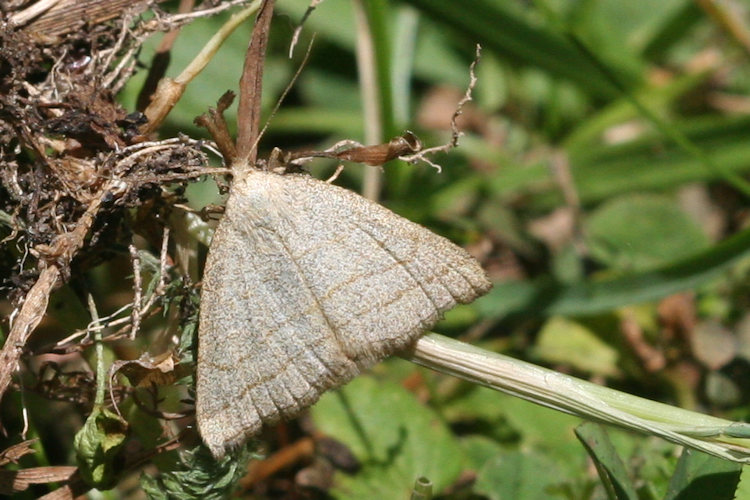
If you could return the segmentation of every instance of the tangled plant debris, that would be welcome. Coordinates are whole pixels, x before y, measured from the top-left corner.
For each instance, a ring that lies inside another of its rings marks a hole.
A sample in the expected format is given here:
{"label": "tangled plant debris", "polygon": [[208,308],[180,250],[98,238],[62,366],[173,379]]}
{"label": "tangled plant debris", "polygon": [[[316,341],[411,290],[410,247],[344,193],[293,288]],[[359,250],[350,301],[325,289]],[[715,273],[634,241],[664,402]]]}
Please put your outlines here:
{"label": "tangled plant debris", "polygon": [[[34,376],[25,388],[55,399],[73,401],[90,411],[95,387],[90,372],[62,373],[52,363],[30,366],[27,361],[42,354],[78,351],[91,344],[90,335],[106,321],[85,329],[81,334],[55,344],[29,347],[30,338],[47,311],[51,294],[64,284],[74,282],[91,269],[113,256],[113,249],[130,248],[136,283],[131,315],[122,310],[118,321],[107,317],[107,325],[122,324],[112,338],[135,332],[144,317],[169,308],[168,302],[189,297],[193,286],[183,280],[172,282],[168,268],[175,263],[164,251],[154,273],[159,286],[147,287],[149,297],[141,298],[140,272],[144,266],[132,241],[136,234],[156,247],[168,248],[167,232],[159,229],[174,206],[182,201],[183,188],[188,182],[216,171],[207,167],[206,143],[183,136],[156,141],[144,132],[147,120],[141,112],[124,109],[114,98],[135,70],[137,52],[150,34],[174,30],[196,18],[215,14],[244,2],[206,2],[194,8],[188,1],[179,15],[159,11],[158,2],[82,1],[65,0],[56,2],[10,2],[3,5],[0,20],[0,245],[0,288],[9,321],[2,325],[5,337],[0,357],[0,399],[12,391],[19,368],[26,365]],[[116,400],[125,393],[115,386],[110,393]],[[182,307],[181,314],[190,316],[190,307]],[[164,69],[155,67],[157,81]]]}

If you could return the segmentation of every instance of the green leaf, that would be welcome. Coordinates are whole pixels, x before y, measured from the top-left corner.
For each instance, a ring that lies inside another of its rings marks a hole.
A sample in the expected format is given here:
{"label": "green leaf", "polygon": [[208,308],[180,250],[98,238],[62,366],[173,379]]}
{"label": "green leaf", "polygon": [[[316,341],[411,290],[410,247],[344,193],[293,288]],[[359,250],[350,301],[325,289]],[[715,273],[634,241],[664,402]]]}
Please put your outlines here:
{"label": "green leaf", "polygon": [[512,452],[504,455],[499,455],[488,461],[478,473],[474,488],[475,492],[485,495],[492,500],[513,499],[520,499],[529,500],[538,499],[542,500],[550,498],[549,488],[560,479],[559,471],[556,463],[539,454]]}
{"label": "green leaf", "polygon": [[119,472],[121,472],[116,463],[119,451],[123,445],[127,435],[128,423],[116,414],[106,409],[96,406],[93,411],[74,438],[74,447],[80,474],[86,483],[99,489],[108,489],[114,486]]}
{"label": "green leaf", "polygon": [[477,435],[470,435],[461,439],[461,445],[464,451],[466,458],[466,466],[468,469],[479,470],[488,462],[498,455],[507,452],[498,442],[483,435],[475,434]]}
{"label": "green leaf", "polygon": [[431,479],[434,493],[439,493],[456,480],[462,469],[463,457],[460,446],[443,422],[433,411],[418,403],[413,395],[397,384],[379,381],[369,377],[360,377],[336,393],[325,394],[311,412],[320,430],[347,445],[364,466],[354,477],[338,472],[332,493],[336,498],[408,498],[418,477],[423,476]]}
{"label": "green leaf", "polygon": [[735,493],[735,498],[739,500],[744,499],[750,498],[750,466],[743,466],[740,476],[740,480]]}
{"label": "green leaf", "polygon": [[[485,436],[494,438],[492,442],[501,451],[498,443],[508,446],[519,446],[523,451],[535,450],[565,467],[569,474],[577,474],[585,462],[585,456],[571,430],[581,422],[579,418],[532,403],[513,396],[505,395],[484,387],[473,387],[465,393],[441,405],[444,414],[452,423],[459,422],[464,426],[469,422],[473,422],[471,428]],[[467,455],[467,467],[481,468],[482,464],[494,455],[490,443],[479,443],[463,439],[462,443]]]}
{"label": "green leaf", "polygon": [[674,474],[671,479],[665,500],[701,498],[722,499],[730,499],[735,498],[735,493],[743,466],[740,464],[724,460],[693,450],[685,449],[681,456]]}
{"label": "green leaf", "polygon": [[229,497],[237,481],[245,474],[248,461],[253,458],[253,454],[245,448],[234,454],[229,454],[219,461],[215,460],[208,449],[203,445],[181,454],[181,461],[177,470],[166,472],[157,477],[142,475],[140,479],[143,490],[151,500],[221,500]]}
{"label": "green leaf", "polygon": [[635,500],[639,498],[631,482],[624,464],[611,442],[607,433],[602,425],[590,423],[584,423],[577,427],[575,432],[593,460],[609,498],[620,500]]}
{"label": "green leaf", "polygon": [[617,366],[618,352],[595,335],[593,331],[578,323],[564,318],[556,316],[548,320],[540,331],[534,353],[538,357],[550,363],[563,363],[568,364],[579,370],[594,374],[606,376],[615,376],[619,374]]}
{"label": "green leaf", "polygon": [[616,269],[627,270],[644,270],[692,255],[708,246],[708,239],[695,222],[691,219],[669,198],[655,195],[627,195],[608,201],[591,214],[586,224],[587,242],[593,256],[603,263]]}

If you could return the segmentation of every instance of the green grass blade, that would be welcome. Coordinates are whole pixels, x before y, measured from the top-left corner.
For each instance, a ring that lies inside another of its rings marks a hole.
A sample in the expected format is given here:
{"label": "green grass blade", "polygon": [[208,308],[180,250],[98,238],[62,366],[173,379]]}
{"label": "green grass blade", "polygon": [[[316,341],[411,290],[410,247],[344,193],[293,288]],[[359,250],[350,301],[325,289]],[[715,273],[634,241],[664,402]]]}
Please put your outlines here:
{"label": "green grass blade", "polygon": [[537,315],[585,315],[601,313],[626,305],[653,301],[678,292],[694,288],[719,274],[741,259],[750,256],[750,228],[728,238],[711,249],[695,256],[655,270],[601,281],[590,281],[567,285],[551,281],[515,282],[499,284],[488,295],[476,301],[476,307],[485,317],[496,318],[512,313],[533,313]]}
{"label": "green grass blade", "polygon": [[[468,4],[457,2],[446,2],[442,0],[407,0],[407,2],[419,8],[425,15],[448,25],[461,34],[464,39],[472,40],[497,53],[520,64],[538,67],[553,76],[570,80],[597,98],[611,98],[619,94],[612,83],[602,76],[591,63],[565,38],[547,29],[534,26],[500,2],[489,0],[475,0]],[[641,80],[638,75],[622,68],[617,68],[618,81],[623,81],[630,85],[635,85]]]}

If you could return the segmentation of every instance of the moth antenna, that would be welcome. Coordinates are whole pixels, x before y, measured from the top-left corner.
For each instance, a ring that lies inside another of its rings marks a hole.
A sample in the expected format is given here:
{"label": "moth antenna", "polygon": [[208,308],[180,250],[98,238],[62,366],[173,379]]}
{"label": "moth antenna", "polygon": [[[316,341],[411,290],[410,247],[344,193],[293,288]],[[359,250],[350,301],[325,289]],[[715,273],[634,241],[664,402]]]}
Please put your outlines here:
{"label": "moth antenna", "polygon": [[275,116],[284,100],[293,87],[309,59],[314,41],[314,34],[313,37],[309,44],[304,57],[292,78],[282,93],[277,100],[272,110],[263,127],[260,131],[252,147],[253,150],[256,150],[259,143],[267,129],[272,118]]}

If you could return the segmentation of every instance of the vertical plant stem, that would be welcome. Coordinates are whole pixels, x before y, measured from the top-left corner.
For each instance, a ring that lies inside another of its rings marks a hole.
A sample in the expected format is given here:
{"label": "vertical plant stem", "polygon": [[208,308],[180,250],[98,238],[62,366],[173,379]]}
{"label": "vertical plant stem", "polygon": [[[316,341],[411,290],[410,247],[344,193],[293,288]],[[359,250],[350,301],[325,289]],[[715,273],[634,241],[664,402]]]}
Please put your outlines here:
{"label": "vertical plant stem", "polygon": [[433,485],[431,480],[428,477],[421,476],[416,479],[412,492],[410,500],[431,500],[433,495],[432,489]]}
{"label": "vertical plant stem", "polygon": [[102,407],[104,403],[106,380],[106,372],[104,358],[104,353],[102,337],[102,330],[99,326],[99,318],[95,303],[92,295],[88,292],[87,297],[88,305],[94,327],[94,335],[96,362],[96,391],[94,405],[96,407]]}
{"label": "vertical plant stem", "polygon": [[[353,1],[355,20],[357,27],[357,62],[363,106],[364,124],[364,144],[375,144],[383,142],[383,121],[379,103],[381,96],[378,90],[378,82],[372,34],[368,20],[362,0]],[[366,168],[363,182],[362,193],[365,198],[372,200],[378,200],[382,184],[382,170],[375,168]]]}
{"label": "vertical plant stem", "polygon": [[395,47],[399,48],[394,51],[392,69],[392,84],[393,90],[392,95],[393,113],[395,125],[399,130],[410,121],[411,105],[411,82],[413,74],[412,70],[416,49],[416,42],[419,23],[419,11],[409,6],[402,6],[398,9],[394,30]]}

